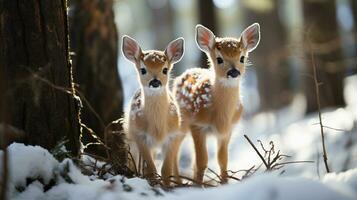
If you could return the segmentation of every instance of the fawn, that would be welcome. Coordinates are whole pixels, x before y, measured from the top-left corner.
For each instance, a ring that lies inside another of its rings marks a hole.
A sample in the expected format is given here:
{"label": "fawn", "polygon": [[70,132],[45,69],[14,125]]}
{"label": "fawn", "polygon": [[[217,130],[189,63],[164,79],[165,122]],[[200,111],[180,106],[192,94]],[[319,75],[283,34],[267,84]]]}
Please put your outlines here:
{"label": "fawn", "polygon": [[218,162],[220,167],[222,182],[227,183],[228,144],[230,140],[233,125],[238,122],[243,111],[243,107],[241,104],[239,90],[240,77],[244,74],[248,56],[257,46],[260,40],[260,27],[257,22],[244,30],[239,38],[221,38],[217,37],[207,28],[201,25],[196,25],[196,42],[199,48],[206,53],[210,63],[210,69],[194,68],[188,70],[175,79],[173,92],[180,107],[182,118],[182,122],[181,126],[183,132],[191,131],[194,143],[196,156],[195,179],[197,182],[202,183],[205,170],[207,166],[208,159],[206,143],[206,133],[212,133],[218,137]]}
{"label": "fawn", "polygon": [[161,147],[164,157],[161,173],[165,184],[168,185],[170,180],[170,176],[175,175],[178,179],[177,152],[177,145],[180,144],[175,141],[180,132],[181,117],[179,108],[168,86],[170,72],[174,64],[180,61],[184,53],[184,38],[179,38],[169,43],[165,51],[155,51],[157,50],[142,51],[140,47],[136,41],[128,36],[124,36],[122,40],[122,52],[127,59],[135,64],[136,69],[140,83],[140,87],[133,97],[130,106],[124,116],[124,130],[131,141],[130,148],[138,150],[143,159],[145,166],[144,175],[151,180],[155,180],[156,173],[156,168],[153,159],[153,150]]}

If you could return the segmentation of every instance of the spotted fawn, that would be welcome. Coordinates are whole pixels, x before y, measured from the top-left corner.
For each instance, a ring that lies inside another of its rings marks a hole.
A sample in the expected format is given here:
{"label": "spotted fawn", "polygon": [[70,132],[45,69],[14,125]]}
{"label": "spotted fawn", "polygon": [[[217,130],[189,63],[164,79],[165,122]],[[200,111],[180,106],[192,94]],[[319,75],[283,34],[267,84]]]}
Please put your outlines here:
{"label": "spotted fawn", "polygon": [[168,86],[170,72],[174,64],[180,61],[184,53],[184,38],[179,38],[169,43],[165,51],[161,51],[153,50],[143,51],[136,41],[128,36],[124,36],[122,40],[122,51],[125,57],[135,65],[138,77],[140,83],[140,87],[134,95],[128,108],[124,116],[124,130],[128,136],[130,147],[134,155],[136,149],[137,153],[134,157],[135,163],[139,164],[137,155],[140,154],[144,162],[144,175],[149,179],[154,180],[157,173],[153,158],[153,153],[154,149],[160,149],[164,157],[161,173],[164,184],[169,184],[171,175],[178,178],[177,155],[175,140],[180,131],[181,116],[179,108]]}
{"label": "spotted fawn", "polygon": [[210,65],[210,69],[194,68],[188,70],[175,79],[173,92],[181,110],[182,122],[182,131],[186,132],[190,131],[194,142],[196,158],[195,169],[195,180],[202,183],[208,160],[206,141],[207,132],[217,136],[218,146],[218,154],[217,156],[223,184],[227,181],[228,145],[231,137],[232,129],[234,124],[238,123],[243,111],[243,107],[240,98],[240,78],[244,73],[247,62],[248,54],[256,48],[260,40],[260,26],[256,22],[244,30],[239,38],[223,37],[225,38],[216,37],[212,31],[201,25],[196,25],[196,42],[199,48],[207,55]]}

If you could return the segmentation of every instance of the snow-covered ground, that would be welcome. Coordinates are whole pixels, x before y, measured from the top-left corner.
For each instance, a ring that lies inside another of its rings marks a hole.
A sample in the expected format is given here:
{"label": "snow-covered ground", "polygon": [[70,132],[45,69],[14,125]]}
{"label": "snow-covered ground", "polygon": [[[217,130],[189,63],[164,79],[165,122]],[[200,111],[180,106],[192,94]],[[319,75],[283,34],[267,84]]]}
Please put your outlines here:
{"label": "snow-covered ground", "polygon": [[[264,166],[258,172],[240,182],[231,181],[228,185],[211,188],[183,188],[167,191],[149,186],[146,181],[138,178],[127,179],[120,176],[108,177],[105,181],[92,176],[86,176],[74,165],[72,160],[67,159],[61,162],[57,161],[48,151],[37,146],[27,146],[15,143],[8,147],[10,177],[8,194],[11,199],[49,199],[53,200],[72,199],[189,199],[203,198],[206,200],[215,199],[273,199],[277,200],[296,199],[357,199],[357,76],[346,78],[345,91],[345,98],[348,105],[344,108],[331,108],[323,111],[323,122],[325,126],[326,144],[330,168],[334,173],[326,174],[321,155],[321,143],[317,112],[304,117],[302,109],[304,103],[302,98],[298,96],[291,106],[274,113],[263,113],[250,117],[245,117],[235,130],[230,146],[229,169],[234,171],[249,168],[254,165],[258,165],[262,162],[252,148],[244,138],[243,134],[247,135],[259,146],[256,140],[261,140],[267,147],[270,140],[274,142],[275,148],[285,154],[292,156],[284,161],[314,161],[314,163],[287,164],[283,169],[269,173],[263,173]],[[192,153],[192,142],[189,135],[182,146],[182,153],[180,165],[182,172],[188,175],[192,174],[191,162],[193,158]],[[216,151],[214,138],[209,140],[209,168],[219,172],[215,157]],[[0,173],[1,171],[3,152],[0,152]],[[279,173],[284,170],[283,174]]]}
{"label": "snow-covered ground", "polygon": [[243,181],[243,182],[207,189],[195,188],[183,188],[166,192],[161,189],[149,186],[146,181],[138,178],[127,179],[120,176],[111,177],[106,180],[95,179],[93,180],[82,174],[69,158],[59,163],[48,151],[36,146],[26,146],[22,144],[13,143],[8,149],[10,160],[10,178],[8,194],[11,199],[39,200],[44,199],[56,200],[73,199],[101,200],[122,199],[194,199],[203,198],[207,200],[214,199],[270,199],[274,200],[298,199],[351,200],[357,198],[357,169],[352,169],[342,173],[333,173],[325,175],[321,180],[315,180],[295,176],[283,177],[276,173],[268,173],[256,175]]}

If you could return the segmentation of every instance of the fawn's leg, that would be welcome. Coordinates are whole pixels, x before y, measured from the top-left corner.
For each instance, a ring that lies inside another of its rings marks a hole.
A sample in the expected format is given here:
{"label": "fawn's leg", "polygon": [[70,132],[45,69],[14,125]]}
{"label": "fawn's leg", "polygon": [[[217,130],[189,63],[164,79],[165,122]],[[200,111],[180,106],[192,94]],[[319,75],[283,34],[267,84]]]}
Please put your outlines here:
{"label": "fawn's leg", "polygon": [[222,181],[222,183],[227,183],[227,172],[228,154],[228,146],[230,139],[230,135],[225,136],[227,137],[218,138],[218,153],[217,158],[218,156],[218,162],[220,166]]}
{"label": "fawn's leg", "polygon": [[172,145],[174,149],[173,152],[174,153],[173,156],[174,156],[173,161],[173,173],[175,180],[179,185],[180,183],[181,185],[182,181],[180,177],[179,170],[179,163],[180,147],[183,140],[185,136],[184,135],[180,135],[176,137],[173,142]]}
{"label": "fawn's leg", "polygon": [[166,185],[166,186],[170,185],[170,176],[174,175],[173,174],[174,160],[174,150],[171,145],[173,144],[171,143],[169,143],[166,148],[165,155],[164,154],[164,159],[161,171],[161,175],[163,180],[164,185]]}
{"label": "fawn's leg", "polygon": [[173,139],[170,143],[168,143],[166,147],[165,156],[161,172],[164,182],[165,186],[170,184],[170,176],[174,176],[175,180],[179,183],[181,183],[181,180],[179,176],[178,164],[177,161],[179,148],[182,141],[184,137],[182,136],[177,136],[177,137]]}
{"label": "fawn's leg", "polygon": [[138,141],[137,140],[137,145],[140,153],[144,162],[144,176],[150,179],[154,178],[157,172],[155,166],[154,162],[152,157],[150,148],[144,142]]}
{"label": "fawn's leg", "polygon": [[206,144],[206,135],[200,129],[200,128],[192,126],[191,129],[191,131],[194,143],[196,156],[196,162],[195,175],[195,179],[198,183],[202,183],[203,181],[204,174],[207,167],[208,160],[208,156]]}

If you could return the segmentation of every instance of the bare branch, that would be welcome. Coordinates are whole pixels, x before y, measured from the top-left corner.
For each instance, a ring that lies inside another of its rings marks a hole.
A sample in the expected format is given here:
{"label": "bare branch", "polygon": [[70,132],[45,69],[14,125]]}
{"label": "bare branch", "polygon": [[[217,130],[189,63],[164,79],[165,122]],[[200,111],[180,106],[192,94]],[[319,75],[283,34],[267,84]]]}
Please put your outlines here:
{"label": "bare branch", "polygon": [[327,173],[331,172],[330,171],[327,160],[328,160],[326,147],[325,145],[324,126],[322,122],[321,106],[320,101],[319,86],[322,84],[318,81],[317,74],[317,69],[315,61],[314,53],[312,49],[311,42],[312,41],[308,40],[312,65],[313,70],[314,84],[315,88],[316,100],[318,108],[318,116],[319,120],[320,128],[322,143],[323,157],[326,170]]}

